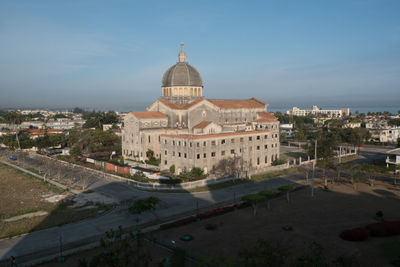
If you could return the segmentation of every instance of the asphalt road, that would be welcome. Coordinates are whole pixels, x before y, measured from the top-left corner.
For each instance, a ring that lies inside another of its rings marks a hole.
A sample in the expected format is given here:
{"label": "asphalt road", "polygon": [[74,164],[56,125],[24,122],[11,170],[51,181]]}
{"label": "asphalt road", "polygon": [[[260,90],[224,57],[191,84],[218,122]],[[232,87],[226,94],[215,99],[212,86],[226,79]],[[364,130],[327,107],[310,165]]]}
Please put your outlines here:
{"label": "asphalt road", "polygon": [[0,240],[0,260],[6,260],[13,256],[19,257],[20,262],[30,260],[34,258],[40,257],[41,253],[56,253],[60,245],[60,236],[64,247],[74,243],[82,244],[96,241],[109,229],[116,228],[120,225],[131,228],[136,226],[136,220],[139,219],[139,224],[147,223],[156,220],[154,213],[148,212],[144,213],[139,216],[128,214],[128,206],[136,199],[151,196],[155,196],[161,200],[160,204],[156,211],[157,218],[164,218],[190,211],[194,211],[198,208],[203,208],[219,203],[239,199],[244,195],[258,192],[262,190],[278,188],[283,185],[292,184],[300,178],[295,175],[289,176],[269,179],[264,181],[253,183],[247,183],[218,190],[200,193],[161,193],[141,191],[129,185],[120,182],[102,179],[101,177],[92,185],[90,189],[103,194],[113,197],[120,205],[108,214],[99,217],[57,227],[30,233],[24,236]]}

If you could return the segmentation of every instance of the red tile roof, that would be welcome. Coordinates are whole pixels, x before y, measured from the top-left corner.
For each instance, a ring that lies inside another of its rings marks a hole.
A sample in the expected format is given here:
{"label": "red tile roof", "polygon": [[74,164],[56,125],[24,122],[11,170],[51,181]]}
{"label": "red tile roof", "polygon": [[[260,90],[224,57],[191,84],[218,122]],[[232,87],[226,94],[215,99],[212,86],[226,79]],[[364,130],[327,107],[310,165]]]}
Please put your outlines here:
{"label": "red tile roof", "polygon": [[253,121],[256,122],[276,122],[278,121],[274,115],[274,114],[267,112],[259,112],[258,114],[260,118]]}
{"label": "red tile roof", "polygon": [[209,101],[220,108],[225,109],[233,109],[248,108],[252,109],[253,108],[265,108],[265,104],[260,103],[259,101],[254,99],[242,100],[213,100],[209,99]]}
{"label": "red tile roof", "polygon": [[[249,108],[260,108],[264,109],[266,105],[268,105],[266,102],[259,100],[255,98],[250,98],[252,99],[242,100],[231,100],[207,99],[210,102],[216,106],[223,109],[228,109]],[[169,107],[173,109],[187,109],[204,100],[205,100],[205,98],[199,98],[187,104],[174,104],[169,101],[166,99],[160,99],[159,101]]]}
{"label": "red tile roof", "polygon": [[51,135],[56,134],[60,134],[64,132],[64,130],[60,129],[29,129],[28,131],[31,135],[36,136],[44,135],[46,134]]}
{"label": "red tile roof", "polygon": [[203,129],[204,128],[213,122],[210,121],[203,121],[201,122],[192,128],[200,129]]}
{"label": "red tile roof", "polygon": [[255,134],[261,134],[271,132],[268,130],[264,130],[260,131],[242,131],[226,133],[211,134],[201,135],[173,135],[163,134],[160,136],[167,137],[175,138],[192,139],[196,139],[211,138],[215,138],[229,136],[235,136]]}
{"label": "red tile roof", "polygon": [[131,112],[129,113],[140,119],[149,119],[166,118],[164,119],[168,118],[164,113],[157,111],[147,111],[143,112]]}
{"label": "red tile roof", "polygon": [[172,103],[166,99],[160,99],[159,101],[169,107],[173,109],[187,109],[204,100],[204,98],[199,98],[187,104],[176,104]]}

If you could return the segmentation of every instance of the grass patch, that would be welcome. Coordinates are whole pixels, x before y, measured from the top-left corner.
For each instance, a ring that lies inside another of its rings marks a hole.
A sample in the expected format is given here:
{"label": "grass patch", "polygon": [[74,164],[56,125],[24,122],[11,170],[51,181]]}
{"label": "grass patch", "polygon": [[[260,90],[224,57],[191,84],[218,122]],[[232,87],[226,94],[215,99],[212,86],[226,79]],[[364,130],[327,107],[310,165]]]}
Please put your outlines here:
{"label": "grass patch", "polygon": [[297,167],[293,167],[291,168],[278,171],[269,172],[264,174],[259,174],[251,176],[251,181],[260,181],[266,179],[273,178],[281,176],[298,172],[298,168]]}

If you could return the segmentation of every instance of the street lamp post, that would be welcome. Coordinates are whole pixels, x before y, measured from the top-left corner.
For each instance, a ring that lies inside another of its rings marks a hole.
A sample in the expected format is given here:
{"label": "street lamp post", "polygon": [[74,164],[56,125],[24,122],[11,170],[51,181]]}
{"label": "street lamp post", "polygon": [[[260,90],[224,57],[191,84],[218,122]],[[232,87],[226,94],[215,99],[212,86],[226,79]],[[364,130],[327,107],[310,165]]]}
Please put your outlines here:
{"label": "street lamp post", "polygon": [[315,140],[315,145],[314,158],[312,174],[311,191],[311,196],[314,197],[314,185],[315,169],[317,161],[317,140]]}

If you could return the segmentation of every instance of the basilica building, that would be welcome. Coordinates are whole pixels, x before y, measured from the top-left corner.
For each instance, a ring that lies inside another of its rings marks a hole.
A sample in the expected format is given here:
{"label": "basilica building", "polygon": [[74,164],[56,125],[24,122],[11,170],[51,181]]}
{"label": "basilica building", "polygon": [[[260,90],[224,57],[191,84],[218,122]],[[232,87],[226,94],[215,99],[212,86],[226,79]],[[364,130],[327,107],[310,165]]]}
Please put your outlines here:
{"label": "basilica building", "polygon": [[168,170],[173,164],[177,173],[196,167],[201,168],[206,173],[213,172],[222,160],[235,160],[235,165],[240,165],[240,176],[250,171],[263,169],[271,165],[279,156],[279,122],[272,114],[267,112],[268,103],[255,98],[237,100],[229,99],[208,99],[203,96],[203,83],[200,73],[187,62],[187,56],[181,43],[181,49],[178,56],[178,62],[166,71],[162,79],[162,96],[142,112],[131,112],[125,116],[122,134],[122,148],[124,158],[142,161],[146,159],[146,152],[152,149],[155,157],[161,159],[160,170]]}

